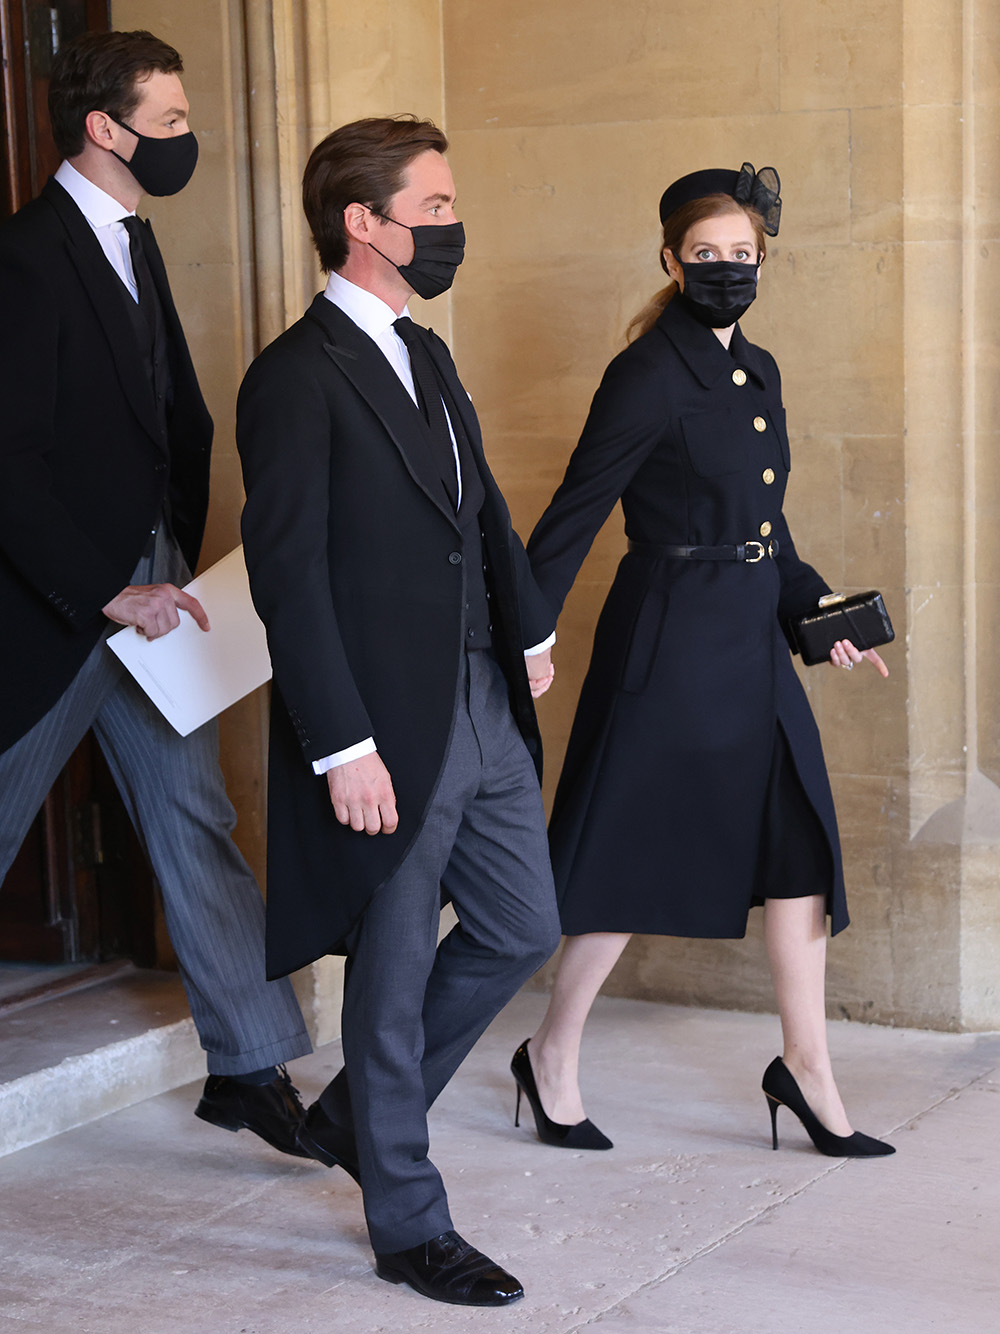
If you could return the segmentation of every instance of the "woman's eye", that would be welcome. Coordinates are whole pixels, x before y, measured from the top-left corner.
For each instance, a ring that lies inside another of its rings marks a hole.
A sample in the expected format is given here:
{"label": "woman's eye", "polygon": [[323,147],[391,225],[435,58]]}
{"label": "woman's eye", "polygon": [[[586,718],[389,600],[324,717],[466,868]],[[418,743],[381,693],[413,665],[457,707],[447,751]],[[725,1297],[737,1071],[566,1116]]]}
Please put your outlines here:
{"label": "woman's eye", "polygon": [[696,252],[695,258],[700,261],[710,261],[713,257],[713,252],[705,247]]}
{"label": "woman's eye", "polygon": [[751,258],[750,252],[746,250],[740,250],[736,252],[734,257],[737,262],[748,262]]}

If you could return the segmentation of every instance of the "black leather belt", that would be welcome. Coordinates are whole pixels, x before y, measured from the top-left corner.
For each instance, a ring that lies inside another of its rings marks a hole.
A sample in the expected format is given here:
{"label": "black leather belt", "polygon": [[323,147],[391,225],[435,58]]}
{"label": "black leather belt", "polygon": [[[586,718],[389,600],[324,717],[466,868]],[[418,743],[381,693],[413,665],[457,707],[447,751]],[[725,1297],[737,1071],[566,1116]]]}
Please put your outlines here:
{"label": "black leather belt", "polygon": [[673,558],[718,561],[739,561],[749,563],[758,563],[766,556],[773,559],[779,554],[779,544],[776,538],[765,544],[757,540],[752,540],[742,544],[713,546],[703,545],[681,545],[638,542],[628,539],[628,553],[657,558]]}

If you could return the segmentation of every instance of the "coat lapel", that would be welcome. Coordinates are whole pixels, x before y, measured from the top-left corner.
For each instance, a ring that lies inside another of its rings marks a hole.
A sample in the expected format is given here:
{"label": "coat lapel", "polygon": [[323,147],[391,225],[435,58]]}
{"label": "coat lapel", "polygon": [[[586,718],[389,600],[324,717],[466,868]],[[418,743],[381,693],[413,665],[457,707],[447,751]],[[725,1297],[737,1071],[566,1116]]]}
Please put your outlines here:
{"label": "coat lapel", "polygon": [[414,481],[455,528],[459,525],[431,453],[423,418],[392,368],[376,344],[339,309],[319,293],[305,315],[319,326],[326,338],[322,349],[338,367],[381,420]]}
{"label": "coat lapel", "polygon": [[425,345],[433,361],[447,388],[449,396],[449,407],[454,407],[460,415],[466,432],[478,461],[482,455],[483,446],[480,425],[468,394],[458,377],[454,364],[446,344],[428,328],[424,334]]}
{"label": "coat lapel", "polygon": [[55,210],[63,224],[67,235],[67,251],[107,338],[123,390],[137,418],[158,447],[165,450],[168,444],[162,437],[151,386],[142,364],[133,329],[124,305],[121,281],[112,269],[91,228],[73,201],[56,181],[49,179],[41,193]]}

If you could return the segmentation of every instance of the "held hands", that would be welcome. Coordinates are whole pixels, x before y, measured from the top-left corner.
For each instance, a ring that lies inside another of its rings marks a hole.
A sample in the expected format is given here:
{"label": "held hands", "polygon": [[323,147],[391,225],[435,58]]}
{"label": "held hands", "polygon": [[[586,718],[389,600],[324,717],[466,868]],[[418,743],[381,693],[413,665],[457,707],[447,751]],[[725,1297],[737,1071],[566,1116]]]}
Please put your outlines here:
{"label": "held hands", "polygon": [[151,585],[126,587],[102,609],[104,615],[118,624],[134,626],[140,634],[151,640],[163,636],[180,624],[178,610],[187,611],[203,631],[208,631],[210,627],[207,615],[197,599],[172,584],[155,584]]}
{"label": "held hands", "polygon": [[381,832],[388,834],[394,833],[398,825],[395,795],[389,773],[377,752],[335,767],[327,772],[328,789],[336,820],[356,831],[375,835]]}
{"label": "held hands", "polygon": [[868,659],[884,679],[889,673],[888,668],[878,653],[874,649],[859,651],[848,639],[835,643],[830,653],[830,660],[833,665],[844,667],[851,671],[855,663],[859,663],[864,659]]}
{"label": "held hands", "polygon": [[555,669],[551,661],[551,649],[547,649],[542,653],[530,655],[525,654],[525,661],[531,695],[536,699],[545,693],[554,681]]}

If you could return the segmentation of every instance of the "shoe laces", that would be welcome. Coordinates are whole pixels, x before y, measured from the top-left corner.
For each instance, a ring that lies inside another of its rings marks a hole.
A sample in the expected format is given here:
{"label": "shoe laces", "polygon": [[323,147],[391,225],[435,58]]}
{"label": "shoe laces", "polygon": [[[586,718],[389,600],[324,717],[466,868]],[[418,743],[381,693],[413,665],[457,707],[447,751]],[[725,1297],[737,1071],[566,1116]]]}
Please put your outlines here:
{"label": "shoe laces", "polygon": [[276,1066],[278,1072],[278,1076],[284,1088],[293,1098],[301,1107],[301,1095],[289,1076],[285,1063],[281,1063]]}

